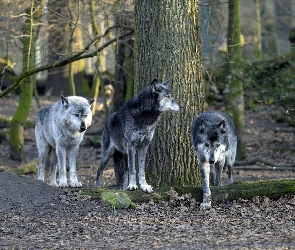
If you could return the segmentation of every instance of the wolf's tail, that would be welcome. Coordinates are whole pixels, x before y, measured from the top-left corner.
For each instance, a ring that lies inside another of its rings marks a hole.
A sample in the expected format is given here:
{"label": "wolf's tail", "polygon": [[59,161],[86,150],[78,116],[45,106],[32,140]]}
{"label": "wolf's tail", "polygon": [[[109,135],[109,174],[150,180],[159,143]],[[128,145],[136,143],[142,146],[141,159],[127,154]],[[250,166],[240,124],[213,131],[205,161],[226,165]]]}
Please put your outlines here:
{"label": "wolf's tail", "polygon": [[114,169],[117,182],[117,184],[123,185],[123,190],[125,187],[125,189],[127,188],[128,176],[128,168],[127,155],[125,154],[123,154],[117,150],[116,150],[113,155]]}

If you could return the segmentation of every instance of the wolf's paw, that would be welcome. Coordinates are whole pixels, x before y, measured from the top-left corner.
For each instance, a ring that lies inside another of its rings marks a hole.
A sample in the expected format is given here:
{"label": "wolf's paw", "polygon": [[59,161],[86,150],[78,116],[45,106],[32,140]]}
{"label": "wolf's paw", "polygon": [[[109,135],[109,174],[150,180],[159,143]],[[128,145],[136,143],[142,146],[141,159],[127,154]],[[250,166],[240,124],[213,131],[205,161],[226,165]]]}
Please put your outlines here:
{"label": "wolf's paw", "polygon": [[228,181],[228,184],[232,184],[234,182],[233,179],[234,178],[230,178]]}
{"label": "wolf's paw", "polygon": [[200,208],[203,209],[210,209],[211,207],[211,202],[204,202],[200,204]]}
{"label": "wolf's paw", "polygon": [[78,182],[71,182],[71,187],[82,187],[82,183],[77,181]]}
{"label": "wolf's paw", "polygon": [[68,187],[67,182],[68,181],[59,181],[59,187],[62,188]]}
{"label": "wolf's paw", "polygon": [[145,192],[148,193],[152,193],[153,191],[153,187],[147,184],[145,185],[141,185],[141,189]]}
{"label": "wolf's paw", "polygon": [[52,186],[56,186],[57,187],[58,186],[56,182],[50,182],[51,187]]}
{"label": "wolf's paw", "polygon": [[127,188],[127,190],[132,191],[138,189],[138,186],[137,185],[129,184]]}

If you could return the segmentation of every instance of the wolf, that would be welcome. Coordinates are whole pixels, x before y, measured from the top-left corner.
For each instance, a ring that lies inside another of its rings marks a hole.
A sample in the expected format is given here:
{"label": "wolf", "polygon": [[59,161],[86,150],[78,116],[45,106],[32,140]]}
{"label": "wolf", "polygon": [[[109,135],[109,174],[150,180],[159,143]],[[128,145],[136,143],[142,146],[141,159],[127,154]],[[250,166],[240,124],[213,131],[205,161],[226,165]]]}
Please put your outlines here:
{"label": "wolf", "polygon": [[110,158],[113,157],[115,174],[118,183],[123,185],[123,190],[133,190],[138,189],[136,178],[136,155],[138,162],[138,178],[140,187],[144,192],[149,193],[153,192],[152,186],[147,183],[145,177],[145,163],[147,151],[154,134],[157,124],[160,120],[162,114],[167,111],[179,111],[180,107],[173,97],[171,91],[168,86],[168,81],[161,83],[155,78],[151,84],[137,95],[122,105],[118,111],[113,113],[106,119],[104,129],[102,136],[102,145],[101,164],[97,171],[96,186],[100,187],[102,184],[102,177],[103,171]]}
{"label": "wolf", "polygon": [[191,131],[191,135],[192,143],[197,155],[200,172],[202,180],[203,200],[200,206],[207,207],[211,207],[211,192],[209,186],[209,175],[211,174],[214,186],[221,186],[221,177],[224,166],[228,166],[228,173],[229,183],[233,183],[232,173],[236,155],[237,143],[237,138],[234,125],[232,119],[224,113],[220,112],[206,112],[197,116],[193,121]]}
{"label": "wolf", "polygon": [[56,177],[56,165],[58,165],[59,173],[59,187],[67,187],[66,164],[66,159],[68,158],[70,169],[70,187],[80,187],[83,185],[78,181],[76,173],[76,159],[79,146],[87,129],[91,125],[92,119],[91,106],[94,101],[93,99],[89,100],[78,96],[71,96],[67,97],[61,96],[61,99],[57,101],[54,105],[41,108],[38,112],[35,119],[35,132],[36,142],[40,160],[38,170],[38,179],[44,181],[45,167],[46,162],[51,166],[50,179],[50,185],[57,186]]}

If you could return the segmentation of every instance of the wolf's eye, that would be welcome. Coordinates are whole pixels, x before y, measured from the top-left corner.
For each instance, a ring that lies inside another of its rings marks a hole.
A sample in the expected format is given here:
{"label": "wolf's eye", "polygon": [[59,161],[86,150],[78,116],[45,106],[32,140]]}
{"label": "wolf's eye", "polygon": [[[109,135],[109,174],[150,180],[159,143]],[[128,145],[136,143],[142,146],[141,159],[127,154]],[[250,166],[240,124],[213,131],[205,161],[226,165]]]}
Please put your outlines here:
{"label": "wolf's eye", "polygon": [[86,118],[88,116],[87,113],[84,117]]}
{"label": "wolf's eye", "polygon": [[166,98],[171,98],[171,94],[167,94],[169,95],[166,95]]}
{"label": "wolf's eye", "polygon": [[208,147],[210,146],[209,143],[205,143],[205,146]]}
{"label": "wolf's eye", "polygon": [[199,131],[199,133],[204,133],[204,129],[202,127]]}
{"label": "wolf's eye", "polygon": [[74,114],[75,117],[79,117],[79,114]]}

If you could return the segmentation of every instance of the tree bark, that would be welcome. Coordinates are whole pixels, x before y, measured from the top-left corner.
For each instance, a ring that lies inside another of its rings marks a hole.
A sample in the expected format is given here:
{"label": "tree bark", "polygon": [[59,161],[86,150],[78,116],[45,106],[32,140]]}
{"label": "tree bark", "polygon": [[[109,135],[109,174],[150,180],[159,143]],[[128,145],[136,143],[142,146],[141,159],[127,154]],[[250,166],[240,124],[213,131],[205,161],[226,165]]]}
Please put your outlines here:
{"label": "tree bark", "polygon": [[147,159],[147,178],[154,186],[171,185],[199,185],[200,181],[195,154],[191,143],[190,134],[191,124],[195,116],[204,111],[204,91],[201,79],[200,35],[198,19],[198,0],[192,0],[181,1],[173,0],[153,1],[147,0],[135,0],[135,28],[136,32],[135,43],[135,94],[151,83],[154,78],[158,78],[159,81],[170,80],[170,86],[175,98],[184,108],[177,113],[165,113],[157,127],[149,152]]}

